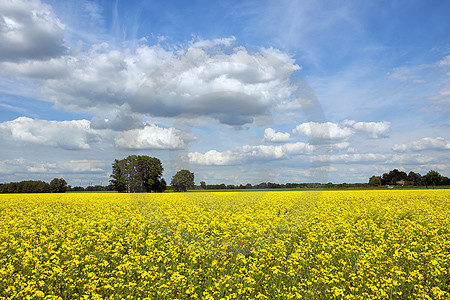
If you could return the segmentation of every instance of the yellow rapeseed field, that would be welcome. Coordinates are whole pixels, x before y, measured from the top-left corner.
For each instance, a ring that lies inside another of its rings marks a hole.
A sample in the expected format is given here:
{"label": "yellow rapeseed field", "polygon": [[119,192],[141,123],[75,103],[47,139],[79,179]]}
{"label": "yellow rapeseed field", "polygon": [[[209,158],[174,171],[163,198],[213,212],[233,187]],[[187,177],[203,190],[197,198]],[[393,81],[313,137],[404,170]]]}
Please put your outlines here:
{"label": "yellow rapeseed field", "polygon": [[87,193],[49,194],[0,194],[0,299],[296,299],[450,299],[450,190],[377,190],[373,191],[339,191],[309,192],[293,191],[214,193],[203,192],[148,194]]}

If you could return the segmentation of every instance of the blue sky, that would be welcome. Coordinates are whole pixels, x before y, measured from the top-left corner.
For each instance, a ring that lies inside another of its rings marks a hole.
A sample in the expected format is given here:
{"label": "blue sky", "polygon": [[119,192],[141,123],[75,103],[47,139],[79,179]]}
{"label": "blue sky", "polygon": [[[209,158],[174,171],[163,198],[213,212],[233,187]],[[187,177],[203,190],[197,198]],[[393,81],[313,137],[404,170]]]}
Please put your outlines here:
{"label": "blue sky", "polygon": [[63,177],[72,185],[107,184],[113,159],[133,154],[143,154],[161,158],[165,169],[164,176],[168,182],[176,171],[185,167],[194,172],[197,183],[203,180],[209,183],[310,182],[366,182],[368,177],[395,169],[424,173],[434,169],[449,177],[450,40],[449,1],[443,1],[184,1],[7,1],[0,3],[0,178],[0,182]]}

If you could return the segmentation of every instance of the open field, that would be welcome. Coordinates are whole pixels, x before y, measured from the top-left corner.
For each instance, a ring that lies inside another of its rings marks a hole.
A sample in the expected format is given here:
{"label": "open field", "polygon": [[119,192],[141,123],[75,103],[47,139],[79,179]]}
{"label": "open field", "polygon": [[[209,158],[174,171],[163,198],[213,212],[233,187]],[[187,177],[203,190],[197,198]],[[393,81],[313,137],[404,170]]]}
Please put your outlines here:
{"label": "open field", "polygon": [[282,191],[260,192],[129,194],[107,193],[31,194],[0,194],[0,299],[146,299],[421,299],[450,299],[450,190],[367,190],[363,191],[332,191],[318,192]]}

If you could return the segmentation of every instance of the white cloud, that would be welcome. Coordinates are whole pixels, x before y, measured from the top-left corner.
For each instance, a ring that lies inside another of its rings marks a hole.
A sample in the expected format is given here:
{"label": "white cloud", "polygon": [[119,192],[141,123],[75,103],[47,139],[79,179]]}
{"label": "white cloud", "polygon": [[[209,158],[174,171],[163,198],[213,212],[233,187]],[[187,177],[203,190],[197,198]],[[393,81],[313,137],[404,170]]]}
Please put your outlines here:
{"label": "white cloud", "polygon": [[157,117],[180,117],[196,118],[204,116],[211,117],[224,124],[239,126],[253,122],[257,117],[268,115],[270,109],[283,106],[296,106],[298,101],[293,95],[293,88],[289,80],[292,73],[300,68],[290,56],[278,50],[270,48],[251,52],[243,47],[230,48],[228,43],[217,41],[211,41],[212,45],[221,44],[218,49],[192,47],[184,51],[165,50],[158,45],[149,47],[144,45],[138,46],[135,51],[129,49],[117,50],[105,43],[92,46],[88,51],[50,59],[44,62],[32,60],[1,63],[0,74],[21,80],[31,80],[41,86],[41,98],[53,102],[56,106],[76,111],[101,113],[117,111],[124,105],[128,105],[132,112]]}
{"label": "white cloud", "polygon": [[346,163],[370,162],[380,161],[384,161],[392,157],[388,154],[370,153],[353,153],[351,154],[328,155],[317,155],[312,157],[312,161],[323,162]]}
{"label": "white cloud", "polygon": [[1,64],[0,74],[10,76],[22,80],[31,80],[41,87],[41,99],[53,102],[56,106],[78,111],[103,113],[117,111],[135,95],[140,85],[144,83],[147,76],[152,72],[165,60],[173,54],[164,50],[158,46],[139,46],[133,54],[128,50],[122,52],[111,49],[108,44],[104,43],[99,45],[93,45],[89,51],[73,55],[67,55],[45,61],[5,62]]}
{"label": "white cloud", "polygon": [[262,139],[266,142],[277,142],[275,143],[283,142],[287,142],[291,140],[290,135],[289,133],[277,132],[274,129],[270,128],[266,128],[264,132],[264,139]]}
{"label": "white cloud", "polygon": [[191,42],[191,47],[196,48],[208,48],[220,45],[230,46],[236,39],[234,36],[232,36],[228,38],[220,38],[212,40],[207,40],[199,39],[199,40],[195,42]]}
{"label": "white cloud", "polygon": [[167,128],[162,128],[152,124],[153,125],[148,125],[141,129],[135,129],[126,131],[120,134],[120,137],[115,139],[116,145],[122,148],[131,149],[181,149],[185,147],[183,139],[179,136],[179,132],[172,128],[166,129]]}
{"label": "white cloud", "polygon": [[80,173],[104,173],[106,168],[109,168],[109,164],[105,164],[104,162],[97,160],[88,160],[84,159],[80,160],[56,161],[51,162],[47,161],[34,161],[22,158],[18,158],[16,159],[0,161],[0,174],[25,173],[59,174]]}
{"label": "white cloud", "polygon": [[253,160],[275,160],[287,158],[291,155],[308,154],[312,153],[313,149],[313,146],[307,143],[298,142],[296,143],[289,143],[277,146],[271,145],[259,145],[253,146],[249,145],[245,145],[232,150],[221,152],[215,150],[211,150],[203,154],[198,152],[192,152],[187,154],[187,159],[189,163],[204,165],[231,165],[246,162]]}
{"label": "white cloud", "polygon": [[72,150],[82,150],[91,149],[93,145],[106,145],[111,146],[114,141],[118,147],[129,149],[180,149],[184,147],[184,142],[175,129],[171,128],[168,129],[159,127],[155,125],[148,125],[140,129],[134,129],[126,131],[115,131],[100,129],[92,129],[90,121],[86,120],[58,121],[50,121],[33,119],[25,117],[20,117],[12,121],[8,121],[0,124],[0,134],[12,141]]}
{"label": "white cloud", "polygon": [[17,61],[27,59],[46,59],[62,55],[66,50],[63,40],[64,36],[64,26],[53,12],[50,6],[42,3],[38,0],[22,1],[24,0],[4,0],[0,2],[0,60],[7,61]]}
{"label": "white cloud", "polygon": [[48,79],[63,78],[69,74],[68,62],[65,60],[68,58],[52,58],[46,61],[42,60],[29,60],[25,62],[5,62],[0,65],[2,68],[0,74],[13,74],[17,77],[23,79],[31,78],[32,79]]}
{"label": "white cloud", "polygon": [[293,132],[301,135],[305,135],[313,139],[345,139],[349,137],[354,134],[353,130],[349,128],[341,128],[338,124],[330,122],[323,123],[309,122],[307,123],[303,123],[297,126],[293,131]]}
{"label": "white cloud", "polygon": [[345,127],[346,127],[354,129],[356,132],[360,132],[364,133],[370,137],[376,139],[376,138],[387,137],[389,136],[389,132],[391,123],[389,122],[384,121],[378,122],[357,122],[353,120],[347,120],[342,123]]}
{"label": "white cloud", "polygon": [[313,139],[338,139],[345,140],[357,133],[362,133],[372,138],[388,137],[391,123],[383,121],[379,122],[357,122],[353,120],[344,120],[341,124],[330,122],[321,123],[311,122],[304,123],[297,125],[293,132],[301,135],[305,135]]}
{"label": "white cloud", "polygon": [[270,108],[276,107],[287,99],[296,102],[292,97],[292,91],[289,85],[289,78],[293,72],[299,68],[289,56],[273,49],[264,49],[255,53],[251,53],[244,47],[229,48],[230,54],[225,54],[224,50],[218,49],[212,53],[207,49],[191,48],[184,53],[165,63],[146,80],[130,103],[133,110],[160,117],[169,117],[186,116],[192,118],[197,118],[203,116],[209,116],[224,124],[235,126],[241,126],[254,121],[255,117],[267,115]]}
{"label": "white cloud", "polygon": [[338,150],[342,150],[347,149],[350,147],[350,143],[343,141],[345,142],[341,142],[332,144],[332,147]]}
{"label": "white cloud", "polygon": [[55,147],[72,150],[89,149],[91,144],[98,142],[100,136],[94,131],[90,129],[90,122],[86,120],[60,121],[55,121],[37,120],[25,117],[20,117],[12,121],[8,121],[0,124],[0,134],[16,142],[23,142],[33,144]]}
{"label": "white cloud", "polygon": [[399,152],[411,151],[432,150],[450,150],[450,141],[449,141],[442,137],[433,138],[429,137],[426,137],[419,140],[408,143],[402,144],[395,144],[392,149]]}

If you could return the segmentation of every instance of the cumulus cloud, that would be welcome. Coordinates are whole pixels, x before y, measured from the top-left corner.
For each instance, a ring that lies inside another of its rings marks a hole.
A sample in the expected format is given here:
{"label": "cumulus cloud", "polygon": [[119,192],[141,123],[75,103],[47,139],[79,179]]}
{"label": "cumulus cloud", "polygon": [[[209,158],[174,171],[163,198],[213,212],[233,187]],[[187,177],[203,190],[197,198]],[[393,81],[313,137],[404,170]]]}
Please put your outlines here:
{"label": "cumulus cloud", "polygon": [[311,122],[303,123],[297,126],[293,131],[293,132],[301,135],[305,135],[313,139],[345,139],[349,137],[354,134],[353,130],[349,128],[341,128],[338,124],[330,122],[321,123]]}
{"label": "cumulus cloud", "polygon": [[383,121],[379,122],[357,122],[353,120],[344,120],[341,124],[330,122],[321,123],[311,122],[303,123],[297,126],[292,132],[295,133],[308,136],[309,138],[321,140],[322,139],[338,139],[345,140],[357,133],[362,133],[371,138],[377,138],[388,137],[391,123]]}
{"label": "cumulus cloud", "polygon": [[412,151],[431,150],[450,150],[450,141],[449,141],[442,137],[433,138],[429,137],[426,137],[419,140],[408,143],[402,144],[395,144],[392,149],[398,152]]}
{"label": "cumulus cloud", "polygon": [[24,0],[5,0],[0,2],[0,60],[7,61],[16,61],[30,59],[46,59],[62,55],[66,50],[63,40],[64,36],[64,26],[53,12],[50,6],[42,3],[38,0],[22,1]]}
{"label": "cumulus cloud", "polygon": [[119,137],[115,139],[116,145],[122,148],[131,149],[180,149],[184,148],[184,141],[179,135],[178,131],[172,128],[167,129],[165,128],[161,128],[157,126],[152,124],[153,125],[148,125],[141,129],[135,129],[123,132]]}
{"label": "cumulus cloud", "polygon": [[108,129],[95,129],[91,127],[91,122],[87,120],[57,121],[50,121],[33,119],[25,117],[20,117],[12,121],[0,123],[0,134],[6,138],[11,140],[17,142],[60,148],[70,150],[81,150],[90,149],[94,145],[110,145],[114,144],[122,148],[133,149],[179,149],[184,147],[184,141],[179,135],[178,131],[172,128],[167,129],[159,127],[155,125],[147,125],[139,129],[133,129],[126,131],[119,131],[115,132]]}
{"label": "cumulus cloud", "polygon": [[57,106],[72,110],[86,112],[109,113],[121,110],[124,104],[132,99],[149,74],[153,72],[161,63],[172,55],[157,45],[151,47],[143,45],[139,47],[131,54],[129,50],[122,52],[110,48],[107,43],[92,46],[88,51],[74,55],[67,55],[45,61],[30,60],[23,62],[5,62],[1,64],[0,74],[23,80],[33,80],[41,89],[41,99],[53,102]]}
{"label": "cumulus cloud", "polygon": [[160,45],[151,46],[141,45],[133,51],[129,49],[119,50],[113,49],[106,43],[95,45],[86,51],[50,59],[45,62],[31,60],[27,61],[5,62],[1,65],[1,74],[22,80],[30,79],[36,81],[41,88],[41,98],[53,102],[57,106],[76,111],[101,113],[117,111],[124,105],[128,105],[132,112],[157,117],[186,117],[191,118],[210,117],[225,125],[240,126],[254,122],[257,117],[268,116],[270,108],[293,107],[299,104],[290,79],[291,75],[300,68],[290,56],[278,50],[270,48],[252,52],[244,47],[232,47],[229,42],[211,41],[212,45],[222,45],[215,47],[191,47],[183,51],[164,50]]}
{"label": "cumulus cloud", "polygon": [[390,133],[390,127],[391,123],[389,122],[384,121],[378,122],[357,122],[353,120],[346,120],[341,124],[347,128],[351,128],[357,132],[359,132],[363,133],[367,135],[371,138],[378,139],[376,138],[388,137]]}
{"label": "cumulus cloud", "polygon": [[145,112],[153,116],[166,117],[187,116],[193,118],[208,116],[213,118],[224,124],[239,126],[253,122],[255,117],[266,115],[269,109],[291,97],[292,92],[287,82],[291,74],[299,68],[289,56],[269,48],[256,53],[250,53],[244,46],[231,49],[231,55],[220,51],[209,52],[207,49],[191,48],[181,55],[165,63],[147,79],[131,102],[130,107],[136,111]]}
{"label": "cumulus cloud", "polygon": [[91,144],[97,142],[100,137],[97,133],[90,129],[90,122],[86,120],[60,121],[55,121],[37,120],[25,117],[20,117],[12,121],[8,121],[0,124],[0,133],[13,141],[41,145],[63,148],[63,149],[74,150],[89,149]]}
{"label": "cumulus cloud", "polygon": [[255,146],[247,145],[231,150],[220,152],[215,150],[211,150],[205,153],[193,152],[187,154],[187,159],[189,163],[204,165],[230,165],[237,164],[252,160],[274,160],[286,158],[291,155],[308,154],[312,153],[313,149],[313,146],[307,143],[298,142],[296,143],[289,143],[277,146],[271,145],[257,145]]}
{"label": "cumulus cloud", "polygon": [[266,142],[273,142],[278,143],[283,142],[287,142],[291,140],[290,135],[289,133],[277,132],[274,129],[270,128],[266,128],[264,132],[264,139],[262,139]]}

